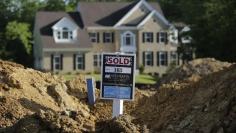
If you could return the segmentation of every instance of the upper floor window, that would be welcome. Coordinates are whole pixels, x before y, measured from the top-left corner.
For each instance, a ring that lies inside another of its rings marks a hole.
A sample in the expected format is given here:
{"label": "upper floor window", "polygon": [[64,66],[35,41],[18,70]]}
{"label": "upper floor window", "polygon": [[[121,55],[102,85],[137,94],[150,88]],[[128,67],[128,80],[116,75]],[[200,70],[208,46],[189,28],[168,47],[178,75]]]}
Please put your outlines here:
{"label": "upper floor window", "polygon": [[114,39],[114,33],[112,32],[104,32],[103,35],[103,42],[106,43],[112,43]]}
{"label": "upper floor window", "polygon": [[63,28],[56,31],[56,36],[58,40],[73,40],[73,31],[69,30],[67,27],[63,27]]}
{"label": "upper floor window", "polygon": [[91,42],[98,43],[99,43],[99,33],[94,32],[90,32],[92,33],[89,33],[89,37],[91,41]]}
{"label": "upper floor window", "polygon": [[167,41],[167,32],[158,32],[157,35],[157,42],[160,43],[167,43],[168,39]]}
{"label": "upper floor window", "polygon": [[124,46],[133,46],[135,42],[135,37],[133,33],[129,31],[126,32],[122,34],[122,40],[124,41],[122,41]]}
{"label": "upper floor window", "polygon": [[144,32],[143,35],[143,40],[144,44],[146,42],[152,43],[153,41],[153,33],[151,32]]}

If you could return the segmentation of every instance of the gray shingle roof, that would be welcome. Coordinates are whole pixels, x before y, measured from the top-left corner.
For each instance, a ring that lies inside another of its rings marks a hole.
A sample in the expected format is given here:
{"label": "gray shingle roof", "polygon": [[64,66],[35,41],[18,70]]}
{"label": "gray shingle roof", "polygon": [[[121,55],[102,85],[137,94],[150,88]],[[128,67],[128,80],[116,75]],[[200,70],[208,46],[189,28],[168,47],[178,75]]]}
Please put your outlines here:
{"label": "gray shingle roof", "polygon": [[[92,46],[87,32],[84,27],[93,26],[113,26],[128,12],[136,5],[138,1],[134,2],[81,2],[79,4],[79,12],[53,12],[41,11],[37,12],[35,21],[36,27],[40,32],[41,37],[42,39],[42,43],[44,48],[89,48]],[[55,43],[52,33],[53,33],[51,27],[55,24],[61,19],[64,17],[65,17],[67,18],[76,24],[79,28],[78,29],[78,34],[77,41],[65,45],[61,44],[60,45]],[[151,6],[155,9],[161,14],[163,15],[163,13],[158,3],[156,2],[154,3],[150,3]]]}
{"label": "gray shingle roof", "polygon": [[[83,28],[83,24],[81,20],[80,14],[77,12],[67,12],[69,13],[63,12],[51,12],[39,11],[41,12],[37,12],[35,21],[40,32],[42,40],[43,47],[46,48],[89,48],[92,46],[88,36],[88,34]],[[79,27],[78,30],[78,35],[76,41],[75,41],[72,43],[64,43],[56,44],[54,40],[53,35],[52,26],[62,19],[64,16],[73,22]]]}
{"label": "gray shingle roof", "polygon": [[[136,5],[138,1],[132,3],[130,2],[80,2],[79,5],[79,10],[81,14],[82,19],[85,26],[113,26],[128,12]],[[152,7],[163,15],[163,13],[158,3],[156,2],[149,3]]]}

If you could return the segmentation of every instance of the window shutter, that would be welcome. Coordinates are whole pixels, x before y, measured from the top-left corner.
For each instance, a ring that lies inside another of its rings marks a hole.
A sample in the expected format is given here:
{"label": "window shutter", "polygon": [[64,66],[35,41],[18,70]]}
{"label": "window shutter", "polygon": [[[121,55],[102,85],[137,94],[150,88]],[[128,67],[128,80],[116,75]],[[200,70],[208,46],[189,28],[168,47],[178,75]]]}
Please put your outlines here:
{"label": "window shutter", "polygon": [[161,33],[157,32],[157,43],[159,43],[159,34]]}
{"label": "window shutter", "polygon": [[97,31],[97,43],[101,42],[100,41],[99,31],[98,33]]}
{"label": "window shutter", "polygon": [[165,44],[169,43],[168,42],[168,36],[166,31],[165,33]]}
{"label": "window shutter", "polygon": [[103,32],[103,43],[105,43],[105,32]]}
{"label": "window shutter", "polygon": [[151,33],[151,41],[153,44],[153,33]]}
{"label": "window shutter", "polygon": [[143,36],[142,40],[143,38],[143,43],[145,43],[145,33],[143,31],[142,38]]}
{"label": "window shutter", "polygon": [[165,57],[166,61],[165,59],[165,65],[168,66],[168,52],[165,52]]}
{"label": "window shutter", "polygon": [[181,64],[180,63],[180,58],[178,52],[177,54],[177,65]]}
{"label": "window shutter", "polygon": [[153,52],[151,52],[151,66],[153,66]]}
{"label": "window shutter", "polygon": [[73,70],[76,70],[76,54],[73,54]]}
{"label": "window shutter", "polygon": [[54,69],[54,56],[55,55],[51,54],[51,71],[55,70]]}
{"label": "window shutter", "polygon": [[159,66],[159,52],[157,52],[157,66]]}
{"label": "window shutter", "polygon": [[143,52],[143,64],[145,67],[145,52]]}
{"label": "window shutter", "polygon": [[61,65],[60,63],[61,67],[60,65],[61,70],[63,70],[63,54],[60,55],[61,63],[60,61]]}
{"label": "window shutter", "polygon": [[84,71],[85,67],[85,53],[83,53],[83,61],[82,59],[83,63],[83,68],[82,68]]}
{"label": "window shutter", "polygon": [[112,37],[112,43],[114,43],[114,32],[110,33],[112,34],[111,39]]}

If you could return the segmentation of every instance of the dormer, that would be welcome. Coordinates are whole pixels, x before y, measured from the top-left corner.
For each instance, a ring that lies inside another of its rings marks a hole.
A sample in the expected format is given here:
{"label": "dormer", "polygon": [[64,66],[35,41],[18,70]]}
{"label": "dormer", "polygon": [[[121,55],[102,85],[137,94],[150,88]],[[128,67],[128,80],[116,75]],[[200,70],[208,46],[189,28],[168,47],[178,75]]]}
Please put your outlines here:
{"label": "dormer", "polygon": [[56,43],[72,43],[77,40],[77,33],[78,35],[77,31],[78,27],[74,22],[69,19],[65,17],[62,18],[62,19],[58,21],[55,25],[54,24],[52,28],[53,32],[53,37]]}

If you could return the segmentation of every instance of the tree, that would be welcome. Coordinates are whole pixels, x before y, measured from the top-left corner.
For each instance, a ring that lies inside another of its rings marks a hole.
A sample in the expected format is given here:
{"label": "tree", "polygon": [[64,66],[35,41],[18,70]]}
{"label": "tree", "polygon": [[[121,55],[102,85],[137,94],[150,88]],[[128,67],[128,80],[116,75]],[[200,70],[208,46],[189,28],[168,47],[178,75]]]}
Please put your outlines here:
{"label": "tree", "polygon": [[66,7],[65,1],[63,0],[47,0],[46,2],[46,6],[42,9],[44,10],[49,11],[65,11]]}
{"label": "tree", "polygon": [[32,47],[30,43],[30,39],[32,38],[32,34],[29,30],[29,26],[31,25],[24,23],[19,23],[15,21],[11,22],[9,22],[6,28],[6,37],[7,39],[12,41],[13,40],[18,40],[22,43],[27,54],[30,54],[32,49],[31,47]]}

